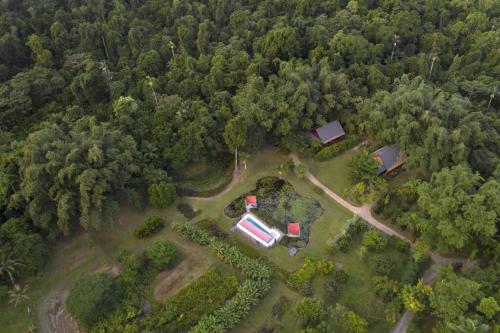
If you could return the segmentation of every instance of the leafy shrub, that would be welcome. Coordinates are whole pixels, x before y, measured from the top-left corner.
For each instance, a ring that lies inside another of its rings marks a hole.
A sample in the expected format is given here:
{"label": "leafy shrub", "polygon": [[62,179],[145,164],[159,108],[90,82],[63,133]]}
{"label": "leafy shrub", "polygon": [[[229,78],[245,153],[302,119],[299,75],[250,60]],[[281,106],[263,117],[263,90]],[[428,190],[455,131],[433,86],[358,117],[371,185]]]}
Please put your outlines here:
{"label": "leafy shrub", "polygon": [[210,315],[203,317],[191,331],[193,333],[222,333],[236,326],[243,317],[248,314],[251,308],[258,304],[259,300],[269,291],[271,286],[269,281],[254,281],[249,279],[244,281],[242,285],[238,289],[237,294],[223,306]]}
{"label": "leafy shrub", "polygon": [[153,184],[149,185],[148,190],[148,194],[149,202],[153,207],[160,208],[165,208],[169,206],[176,200],[177,196],[176,190],[174,185],[170,183],[166,182],[159,182],[161,183]]}
{"label": "leafy shrub", "polygon": [[323,148],[315,155],[315,159],[319,161],[326,161],[333,158],[350,149],[356,145],[360,141],[356,138],[352,137],[345,137],[343,140]]}
{"label": "leafy shrub", "polygon": [[145,238],[157,233],[164,228],[165,224],[164,220],[161,216],[155,215],[156,216],[151,216],[147,218],[146,219],[142,225],[138,227],[134,230],[134,235],[135,237],[140,239]]}
{"label": "leafy shrub", "polygon": [[373,229],[372,229],[368,231],[363,235],[362,244],[362,245],[371,250],[377,251],[377,252],[381,251],[387,246],[388,242],[388,240],[386,236],[382,234],[379,230]]}
{"label": "leafy shrub", "polygon": [[186,331],[192,326],[204,315],[212,312],[222,305],[223,303],[237,291],[238,283],[236,275],[232,273],[218,269],[211,269],[205,274],[177,292],[175,295],[169,298],[164,302],[154,312],[149,314],[144,321],[144,328],[150,330],[168,332],[179,332]]}
{"label": "leafy shrub", "polygon": [[326,281],[324,285],[328,293],[332,296],[337,296],[340,290],[342,285],[343,285],[347,282],[349,277],[347,273],[343,270],[339,270],[333,271],[332,276],[328,279]]}
{"label": "leafy shrub", "polygon": [[217,223],[212,220],[208,219],[205,219],[201,221],[196,224],[202,229],[206,231],[211,235],[219,238],[224,240],[228,238],[228,234],[220,228],[217,224]]}
{"label": "leafy shrub", "polygon": [[310,258],[306,258],[304,263],[302,267],[297,271],[291,274],[288,279],[287,284],[291,289],[301,292],[305,295],[310,295],[312,292],[312,287],[311,282],[314,277],[318,274],[322,275],[326,275],[332,272],[334,265],[332,261],[327,261],[322,259]]}
{"label": "leafy shrub", "polygon": [[110,273],[98,273],[86,276],[77,281],[71,290],[66,302],[66,306],[73,317],[83,328],[88,330],[95,323],[106,316],[109,313],[118,305],[122,297],[122,292],[120,287],[115,282]]}
{"label": "leafy shrub", "polygon": [[197,214],[194,210],[189,204],[185,203],[181,203],[177,205],[177,209],[189,220],[193,219]]}
{"label": "leafy shrub", "polygon": [[347,252],[354,237],[360,234],[365,232],[369,229],[369,225],[360,218],[358,216],[354,216],[348,223],[345,229],[334,237],[327,241],[327,245],[331,250],[333,249],[338,250],[342,252]]}
{"label": "leafy shrub", "polygon": [[335,308],[329,308],[330,315],[336,325],[340,327],[342,332],[353,333],[366,333],[368,324],[366,320],[361,317],[354,312],[349,310],[344,306],[337,303]]}
{"label": "leafy shrub", "polygon": [[395,264],[394,260],[382,254],[374,254],[373,257],[372,261],[375,272],[380,275],[390,275],[395,266]]}
{"label": "leafy shrub", "polygon": [[307,297],[298,302],[296,306],[296,310],[299,317],[302,323],[302,327],[313,327],[317,325],[321,322],[325,315],[324,306],[322,301],[317,299]]}
{"label": "leafy shrub", "polygon": [[380,297],[386,302],[391,301],[397,294],[399,290],[399,287],[397,282],[393,280],[386,276],[375,276],[373,279],[375,293]]}
{"label": "leafy shrub", "polygon": [[314,186],[313,189],[314,192],[319,195],[323,195],[324,194],[324,190],[321,188],[317,186]]}
{"label": "leafy shrub", "polygon": [[175,245],[167,241],[162,240],[154,242],[145,249],[144,253],[148,261],[149,265],[154,272],[158,272],[168,268],[172,268],[178,261],[180,257],[180,254]]}

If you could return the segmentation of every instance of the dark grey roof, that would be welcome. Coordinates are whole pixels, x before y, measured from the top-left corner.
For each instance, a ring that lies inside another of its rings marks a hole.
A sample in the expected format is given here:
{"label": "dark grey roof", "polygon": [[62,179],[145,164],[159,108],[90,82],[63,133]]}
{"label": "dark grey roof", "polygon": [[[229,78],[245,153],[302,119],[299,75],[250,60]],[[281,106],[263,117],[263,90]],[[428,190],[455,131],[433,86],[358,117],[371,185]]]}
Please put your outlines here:
{"label": "dark grey roof", "polygon": [[316,133],[317,133],[321,141],[321,142],[325,143],[333,139],[334,138],[339,137],[345,135],[345,132],[340,123],[337,119],[327,124],[316,129]]}
{"label": "dark grey roof", "polygon": [[374,152],[372,155],[380,158],[382,162],[376,174],[379,175],[401,163],[400,154],[401,156],[401,150],[398,144],[393,144],[395,145],[385,146]]}

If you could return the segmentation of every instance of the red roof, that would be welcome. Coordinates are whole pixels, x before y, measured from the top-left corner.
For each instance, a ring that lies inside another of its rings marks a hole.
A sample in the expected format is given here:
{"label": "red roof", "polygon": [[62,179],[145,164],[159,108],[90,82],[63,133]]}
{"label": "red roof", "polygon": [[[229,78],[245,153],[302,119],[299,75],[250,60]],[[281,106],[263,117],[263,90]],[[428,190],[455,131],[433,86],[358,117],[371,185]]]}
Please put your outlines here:
{"label": "red roof", "polygon": [[289,236],[293,236],[300,237],[300,224],[298,223],[288,223],[288,234]]}
{"label": "red roof", "polygon": [[254,195],[250,195],[252,196],[247,196],[246,199],[246,204],[249,205],[253,205],[257,204],[257,197]]}

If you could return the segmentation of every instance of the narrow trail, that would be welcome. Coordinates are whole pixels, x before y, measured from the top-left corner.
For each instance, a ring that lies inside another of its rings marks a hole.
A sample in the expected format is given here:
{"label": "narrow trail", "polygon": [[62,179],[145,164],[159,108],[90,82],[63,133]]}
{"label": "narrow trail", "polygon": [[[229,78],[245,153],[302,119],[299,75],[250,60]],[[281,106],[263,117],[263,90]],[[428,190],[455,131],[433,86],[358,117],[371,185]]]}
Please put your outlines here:
{"label": "narrow trail", "polygon": [[[412,241],[410,239],[402,234],[377,220],[371,213],[372,205],[366,204],[360,207],[357,207],[351,204],[330,189],[322,183],[313,175],[309,171],[304,174],[310,182],[324,191],[328,196],[339,204],[360,217],[379,230],[391,236],[396,236],[412,245]],[[432,266],[425,271],[423,275],[424,283],[429,284],[436,278],[438,277],[440,268],[449,264],[471,262],[476,263],[479,261],[460,258],[445,257],[435,252],[431,252],[430,254],[433,262]],[[406,310],[390,332],[391,333],[406,333],[410,322],[414,316],[413,312]],[[290,156],[296,166],[301,163],[297,153],[291,153]]]}
{"label": "narrow trail", "polygon": [[[355,214],[359,216],[365,220],[370,224],[376,228],[389,235],[398,237],[406,242],[411,243],[411,240],[399,232],[393,229],[378,221],[371,213],[372,205],[368,204],[364,204],[362,207],[357,207],[351,204],[330,189],[322,183],[314,176],[309,172],[307,171],[305,175],[310,182],[316,186],[320,188],[331,198],[339,204]],[[300,159],[296,153],[291,153],[290,155],[295,165],[300,164]]]}

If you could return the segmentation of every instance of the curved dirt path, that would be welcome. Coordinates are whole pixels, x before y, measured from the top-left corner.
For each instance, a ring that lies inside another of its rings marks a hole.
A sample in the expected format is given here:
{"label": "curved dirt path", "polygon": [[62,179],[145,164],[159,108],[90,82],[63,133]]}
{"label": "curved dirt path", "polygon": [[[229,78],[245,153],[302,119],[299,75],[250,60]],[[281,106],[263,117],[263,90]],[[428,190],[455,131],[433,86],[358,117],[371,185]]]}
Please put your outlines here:
{"label": "curved dirt path", "polygon": [[[398,237],[412,245],[412,241],[407,237],[377,220],[371,213],[372,205],[366,204],[360,207],[356,207],[348,202],[319,181],[319,180],[308,171],[304,174],[310,182],[321,189],[333,200],[353,213],[361,217],[371,225],[383,232],[389,235]],[[432,266],[425,271],[423,275],[424,283],[429,284],[437,277],[438,277],[440,268],[449,264],[470,262],[475,263],[479,261],[459,258],[444,257],[435,252],[431,252],[430,255],[433,262]],[[410,322],[414,316],[413,312],[406,310],[390,332],[391,333],[406,333]],[[297,153],[291,153],[290,156],[296,166],[301,163]]]}
{"label": "curved dirt path", "polygon": [[[370,224],[381,231],[389,235],[398,237],[406,242],[411,243],[411,240],[402,234],[395,230],[378,221],[371,213],[372,205],[368,204],[364,204],[362,207],[357,207],[351,204],[330,189],[322,183],[313,175],[308,171],[305,174],[308,180],[316,186],[320,188],[331,198],[339,204],[355,214],[359,216],[365,220]],[[300,159],[296,153],[291,153],[290,155],[295,165],[300,164]]]}
{"label": "curved dirt path", "polygon": [[235,185],[239,182],[241,178],[241,174],[239,171],[235,171],[234,173],[233,171],[233,177],[230,183],[220,192],[212,196],[207,197],[195,196],[186,196],[185,198],[189,199],[200,200],[208,201],[219,197],[225,194],[233,189]]}

